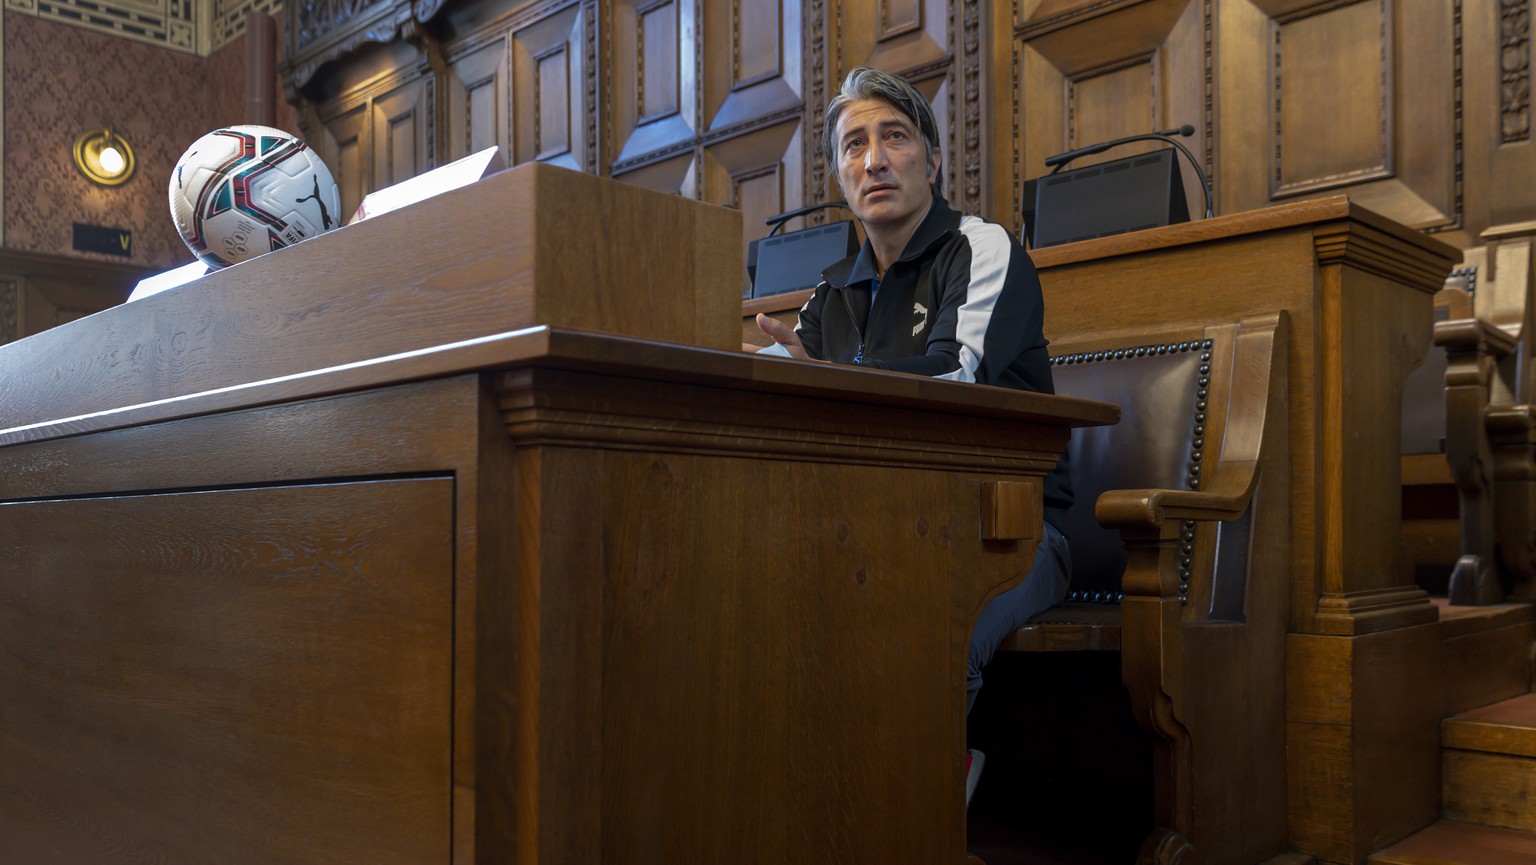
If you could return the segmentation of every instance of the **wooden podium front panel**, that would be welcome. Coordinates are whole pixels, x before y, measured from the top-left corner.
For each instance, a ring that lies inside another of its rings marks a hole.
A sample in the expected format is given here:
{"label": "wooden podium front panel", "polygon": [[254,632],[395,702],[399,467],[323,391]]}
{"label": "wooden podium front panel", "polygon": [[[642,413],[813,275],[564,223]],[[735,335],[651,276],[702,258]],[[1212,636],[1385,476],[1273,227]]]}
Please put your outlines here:
{"label": "wooden podium front panel", "polygon": [[[608,496],[604,514],[605,590],[603,757],[604,862],[701,862],[950,861],[964,845],[952,795],[964,746],[953,723],[963,705],[963,672],[952,664],[965,636],[947,620],[950,517],[944,476],[882,467],[820,466],[813,472],[792,463],[755,464],[750,460],[647,454],[606,459],[605,488],[629,494]],[[944,816],[939,820],[900,820],[913,812]],[[763,496],[791,506],[762,507]]]}
{"label": "wooden podium front panel", "polygon": [[23,502],[0,506],[0,797],[0,861],[38,864],[83,862],[412,863],[449,861],[453,481],[430,478]]}
{"label": "wooden podium front panel", "polygon": [[1036,501],[1054,455],[1009,452],[1000,426],[978,417],[951,426],[936,416],[808,397],[752,395],[677,383],[661,394],[645,382],[555,371],[507,377],[500,387],[516,455],[518,580],[481,586],[477,843],[480,850],[515,851],[510,861],[552,863],[917,861],[964,862],[964,685],[967,636],[986,598],[1025,577],[1032,561],[1039,515],[1020,540],[982,541],[983,485],[989,480],[1012,480]]}

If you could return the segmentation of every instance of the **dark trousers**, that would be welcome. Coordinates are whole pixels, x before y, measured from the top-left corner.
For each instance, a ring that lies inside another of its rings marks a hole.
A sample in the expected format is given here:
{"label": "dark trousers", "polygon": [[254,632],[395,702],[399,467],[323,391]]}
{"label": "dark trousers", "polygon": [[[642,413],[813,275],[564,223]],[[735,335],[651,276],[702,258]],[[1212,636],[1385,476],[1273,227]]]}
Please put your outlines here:
{"label": "dark trousers", "polygon": [[1029,618],[1062,601],[1066,595],[1071,571],[1071,558],[1067,537],[1048,523],[1044,523],[1044,537],[1038,546],[1030,572],[1021,583],[993,599],[983,608],[970,640],[968,658],[966,708],[969,712],[982,685],[982,672],[1003,639],[1023,625]]}

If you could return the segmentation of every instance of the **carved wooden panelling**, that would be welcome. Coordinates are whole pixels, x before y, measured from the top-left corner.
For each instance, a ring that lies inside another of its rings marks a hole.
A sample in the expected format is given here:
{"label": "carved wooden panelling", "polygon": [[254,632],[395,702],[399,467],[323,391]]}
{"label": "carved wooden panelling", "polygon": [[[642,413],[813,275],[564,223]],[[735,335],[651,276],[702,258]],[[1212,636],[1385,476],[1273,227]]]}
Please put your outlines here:
{"label": "carved wooden panelling", "polygon": [[[1091,4],[1080,0],[1046,0],[1025,13],[1023,3],[1015,6],[1015,20],[1023,21],[1014,34],[1018,84],[1013,109],[1019,134],[1007,142],[1013,147],[1015,177],[1008,209],[994,216],[1006,224],[1021,228],[1019,188],[1026,179],[1046,174],[1045,158],[1075,148],[1186,123],[1196,128],[1195,138],[1184,141],[1200,160],[1207,160],[1212,133],[1205,110],[1211,39],[1209,6],[1202,0],[1148,0],[1142,3]],[[1136,143],[1077,160],[1072,166],[1082,167],[1158,148],[1155,144]],[[1181,165],[1186,197],[1194,210],[1204,196],[1192,169]]]}
{"label": "carved wooden panelling", "polygon": [[780,208],[784,200],[784,172],[782,164],[773,164],[761,169],[745,173],[733,178],[734,193],[732,205],[742,211],[744,223],[766,233],[766,220],[784,211]]}
{"label": "carved wooden panelling", "polygon": [[654,4],[638,9],[638,21],[640,49],[637,83],[641,123],[659,120],[677,112],[680,106],[679,80],[680,66],[678,4],[672,0],[662,0]]}
{"label": "carved wooden panelling", "polygon": [[781,49],[785,36],[794,39],[797,34],[793,32],[787,34],[781,29],[780,2],[746,2],[742,0],[733,0],[731,8],[734,21],[731,31],[731,54],[733,59],[731,81],[732,87],[739,87],[783,74],[783,61]]}
{"label": "carved wooden panelling", "polygon": [[646,161],[613,175],[617,179],[648,189],[691,198],[701,198],[701,186],[698,169],[701,163],[696,153],[696,148],[687,148],[679,154],[663,159]]}
{"label": "carved wooden panelling", "polygon": [[953,157],[955,150],[953,145],[956,119],[951,114],[952,101],[948,75],[936,75],[932,78],[913,82],[917,87],[930,101],[934,110],[936,126],[940,131],[943,159],[941,169],[944,181],[943,186],[945,193],[953,202],[959,167]]}
{"label": "carved wooden panelling", "polygon": [[[1067,144],[1069,148],[1085,146],[1123,136],[1157,128],[1161,123],[1158,101],[1157,63],[1150,57],[1124,66],[1068,79],[1066,100],[1067,122]],[[1093,157],[1086,157],[1074,162],[1075,167],[1123,157],[1155,145],[1132,145]]]}
{"label": "carved wooden panelling", "polygon": [[[1045,172],[1044,157],[1084,144],[1188,123],[1198,131],[1185,142],[1213,178],[1219,212],[1237,212],[1292,198],[1346,193],[1368,207],[1466,246],[1489,224],[1536,218],[1536,148],[1530,118],[1529,0],[908,0],[445,0],[419,0],[380,24],[391,51],[392,70],[375,65],[362,42],[345,49],[328,68],[354,67],[319,110],[332,144],[347,201],[389,176],[501,142],[513,163],[539,159],[741,209],[748,214],[744,241],[763,233],[761,217],[840,194],[820,147],[819,113],[847,70],[863,64],[905,74],[934,100],[944,144],[946,193],[956,205],[1018,227],[1022,182]],[[351,42],[384,0],[327,0],[308,11],[333,23],[334,32],[305,31],[326,51]],[[447,73],[392,114],[373,104],[398,83],[431,72]],[[1192,212],[1203,197],[1191,169],[1181,164]],[[1082,160],[1085,165],[1155,147],[1132,145]],[[364,122],[347,113],[369,99]]]}
{"label": "carved wooden panelling", "polygon": [[[989,163],[990,143],[1005,129],[1012,130],[1012,112],[1008,107],[1011,100],[998,98],[1001,93],[1010,93],[1014,84],[1011,74],[993,74],[993,64],[999,64],[999,70],[1011,70],[1011,64],[1002,51],[1013,42],[999,39],[996,33],[1011,33],[1011,27],[994,27],[1008,4],[985,4],[972,0],[964,0],[956,14],[960,28],[954,38],[959,51],[953,75],[957,83],[959,128],[950,146],[949,158],[957,168],[957,180],[950,196],[950,201],[967,213],[990,214],[993,208],[992,194],[999,170],[1011,162],[1005,156],[996,167]],[[988,15],[995,19],[991,25],[984,22]],[[1012,147],[1006,146],[1001,153],[1011,153]]]}
{"label": "carved wooden panelling", "polygon": [[1536,197],[1529,191],[1536,186],[1536,144],[1531,135],[1530,83],[1532,43],[1530,37],[1531,0],[1500,0],[1496,2],[1466,0],[1458,5],[1466,46],[1459,56],[1464,60],[1465,119],[1467,155],[1465,167],[1469,228],[1475,230],[1486,224],[1518,223],[1536,219]]}
{"label": "carved wooden panelling", "polygon": [[[926,78],[947,72],[953,57],[950,4],[939,0],[873,0],[873,2],[847,2],[840,10],[843,27],[838,35],[843,56],[833,59],[828,76],[829,97],[840,82],[842,74],[856,66],[865,65],[918,78]],[[958,8],[962,0],[952,0]]]}
{"label": "carved wooden panelling", "polygon": [[325,162],[333,170],[339,189],[343,219],[349,219],[354,214],[364,195],[371,191],[366,145],[368,112],[365,104],[326,122],[321,148]]}
{"label": "carved wooden panelling", "polygon": [[465,90],[466,122],[463,128],[465,146],[462,151],[473,153],[502,142],[505,121],[500,103],[504,100],[504,79],[494,78],[477,82]]}
{"label": "carved wooden panelling", "polygon": [[[801,5],[797,0],[776,0],[770,3],[735,0],[727,3],[657,2],[620,5],[615,25],[615,67],[617,74],[613,121],[621,152],[611,167],[612,175],[627,182],[742,209],[747,214],[742,245],[766,233],[765,217],[802,205],[805,199],[804,138],[800,133],[807,112],[802,92]],[[652,90],[658,85],[675,94],[676,108],[663,104]],[[659,62],[674,73],[663,74],[653,67]],[[673,34],[671,42],[656,38],[658,33]],[[702,29],[704,39],[685,38]]]}
{"label": "carved wooden panelling", "polygon": [[373,133],[372,166],[373,189],[380,189],[408,179],[433,167],[433,153],[429,133],[431,129],[431,78],[419,78],[373,100],[371,125]]}
{"label": "carved wooden panelling", "polygon": [[618,152],[611,169],[616,176],[649,162],[667,158],[692,147],[697,135],[698,57],[698,7],[690,0],[650,0],[641,3],[622,0],[615,4],[613,41],[614,73],[614,111],[612,118]]}
{"label": "carved wooden panelling", "polygon": [[1245,155],[1260,147],[1269,154],[1269,171],[1261,190],[1253,188],[1259,181],[1240,160],[1227,159],[1220,177],[1237,202],[1249,208],[1287,197],[1348,193],[1353,200],[1405,224],[1431,231],[1461,231],[1467,227],[1464,204],[1464,145],[1461,19],[1459,0],[1409,4],[1391,0],[1358,0],[1348,3],[1307,0],[1257,0],[1254,5],[1266,18],[1270,41],[1269,96],[1263,118],[1253,102],[1235,98],[1253,84],[1240,80],[1241,70],[1228,75],[1222,114],[1231,153]]}
{"label": "carved wooden panelling", "polygon": [[[1013,108],[1019,118],[1020,135],[1016,145],[1018,163],[1015,167],[1017,185],[1021,186],[1024,180],[1042,175],[1048,170],[1043,163],[1046,157],[1069,149],[1066,119],[1066,80],[1044,55],[1028,44],[1021,42],[1016,48],[1020,74],[1021,86],[1016,94],[1018,101]],[[1020,208],[1016,206],[1009,212],[1010,224],[1018,225]]]}
{"label": "carved wooden panelling", "polygon": [[541,160],[576,170],[585,170],[587,98],[584,83],[584,40],[586,23],[581,5],[568,5],[517,30],[513,36],[513,146],[511,157],[513,163]]}
{"label": "carved wooden panelling", "polygon": [[[801,205],[804,180],[802,125],[798,118],[721,140],[706,146],[703,162],[704,185],[703,198],[707,201],[740,209],[743,214],[743,254],[751,240],[766,236],[770,229],[763,222],[769,217]],[[806,226],[803,219],[794,219],[782,229],[792,231]],[[845,212],[833,212],[831,219],[848,218]]]}
{"label": "carved wooden panelling", "polygon": [[572,136],[568,104],[572,90],[571,57],[567,45],[559,45],[535,57],[535,79],[534,91],[539,101],[535,139],[537,159],[548,160],[571,153]]}
{"label": "carved wooden panelling", "polygon": [[1531,136],[1530,97],[1531,87],[1530,0],[1500,0],[1499,45],[1500,69],[1500,143],[1527,141]]}
{"label": "carved wooden panelling", "polygon": [[[363,41],[385,41],[393,35],[391,26],[385,25],[382,19],[395,17],[395,7],[402,5],[391,0],[309,0],[291,5],[289,40],[292,55],[303,55],[333,44],[354,48]],[[357,28],[377,20],[380,32],[355,33]]]}
{"label": "carved wooden panelling", "polygon": [[509,85],[508,41],[504,38],[499,38],[486,45],[451,60],[449,81],[446,85],[448,105],[447,155],[445,161],[456,159],[494,145],[502,147],[504,154],[511,154],[508,117]]}
{"label": "carved wooden panelling", "polygon": [[1389,175],[1394,171],[1391,132],[1394,128],[1388,64],[1391,57],[1390,23],[1382,0],[1367,0],[1274,23],[1273,59],[1275,120],[1274,176],[1272,194],[1277,196],[1320,190]]}
{"label": "carved wooden panelling", "polygon": [[[744,225],[743,253],[745,257],[751,240],[747,235],[754,233],[766,234],[765,220],[783,211],[779,209],[779,203],[783,201],[783,173],[777,165],[758,172],[735,178],[737,206],[742,212]],[[751,283],[746,274],[742,276],[742,297],[750,296]]]}
{"label": "carved wooden panelling", "polygon": [[804,116],[802,57],[800,39],[802,14],[798,0],[773,0],[769,2],[734,1],[730,4],[707,4],[704,10],[704,90],[706,137],[713,139],[739,133],[755,126],[777,123],[789,117]]}
{"label": "carved wooden panelling", "polygon": [[880,37],[883,39],[892,37],[921,28],[923,7],[920,0],[877,0],[880,10]]}

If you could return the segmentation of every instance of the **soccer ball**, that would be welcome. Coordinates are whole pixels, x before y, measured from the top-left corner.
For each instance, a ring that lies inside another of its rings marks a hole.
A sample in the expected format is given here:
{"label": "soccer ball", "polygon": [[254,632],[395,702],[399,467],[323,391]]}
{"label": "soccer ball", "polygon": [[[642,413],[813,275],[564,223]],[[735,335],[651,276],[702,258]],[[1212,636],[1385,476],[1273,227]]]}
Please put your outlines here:
{"label": "soccer ball", "polygon": [[304,142],[281,130],[253,124],[218,129],[201,137],[179,158],[168,187],[172,218],[184,242],[199,259],[216,269],[313,237],[340,225],[339,191],[326,165]]}

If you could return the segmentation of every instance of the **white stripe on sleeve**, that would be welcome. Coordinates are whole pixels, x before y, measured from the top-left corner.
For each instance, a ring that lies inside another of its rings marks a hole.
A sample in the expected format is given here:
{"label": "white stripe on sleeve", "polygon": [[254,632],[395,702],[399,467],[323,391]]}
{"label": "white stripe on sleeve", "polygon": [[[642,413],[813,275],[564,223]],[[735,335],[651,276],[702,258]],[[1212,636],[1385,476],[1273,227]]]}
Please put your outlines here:
{"label": "white stripe on sleeve", "polygon": [[983,356],[984,341],[993,310],[1005,284],[1012,250],[1012,242],[1002,227],[970,215],[962,217],[960,231],[969,244],[971,252],[970,272],[966,299],[958,310],[955,339],[960,345],[959,368],[938,378],[973,383]]}

